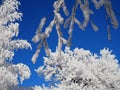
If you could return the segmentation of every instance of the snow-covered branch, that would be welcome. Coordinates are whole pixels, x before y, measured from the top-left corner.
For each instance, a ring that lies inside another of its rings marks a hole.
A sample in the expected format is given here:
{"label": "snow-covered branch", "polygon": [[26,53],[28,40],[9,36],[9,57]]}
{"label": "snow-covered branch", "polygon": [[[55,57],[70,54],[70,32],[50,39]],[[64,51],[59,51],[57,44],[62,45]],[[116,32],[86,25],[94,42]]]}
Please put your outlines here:
{"label": "snow-covered branch", "polygon": [[22,84],[23,80],[24,80],[29,78],[31,73],[30,72],[29,67],[21,63],[15,64],[11,63],[12,59],[13,61],[14,52],[15,50],[20,49],[27,48],[31,48],[31,46],[26,40],[22,40],[16,39],[18,40],[14,39],[18,36],[19,32],[19,23],[15,21],[20,20],[21,20],[22,13],[19,13],[18,10],[18,5],[20,5],[20,3],[16,0],[3,0],[2,5],[0,5],[0,36],[0,90],[14,90],[18,87],[17,86],[19,83],[18,79],[20,78],[20,81]]}
{"label": "snow-covered branch", "polygon": [[[111,40],[111,35],[109,26],[112,25],[113,27],[113,28],[117,29],[119,25],[115,15],[114,11],[112,7],[111,2],[110,0],[78,0],[73,0],[76,2],[73,5],[72,9],[71,11],[73,12],[69,13],[69,12],[66,5],[67,1],[63,0],[56,0],[53,5],[54,9],[53,11],[54,15],[53,19],[48,26],[47,28],[46,26],[45,32],[42,32],[42,29],[46,22],[47,21],[45,17],[42,18],[39,26],[36,32],[36,34],[33,38],[32,40],[35,42],[40,42],[40,44],[39,44],[35,54],[34,55],[32,59],[32,60],[35,64],[37,58],[39,55],[40,50],[44,45],[46,53],[49,57],[50,53],[49,54],[50,50],[49,46],[47,42],[47,38],[49,37],[51,32],[52,32],[54,25],[57,31],[58,37],[58,43],[57,48],[59,52],[58,57],[61,55],[61,49],[64,43],[65,44],[70,47],[72,38],[72,33],[74,29],[74,24],[77,24],[81,30],[85,30],[86,26],[87,28],[88,23],[90,23],[94,31],[98,31],[99,28],[97,26],[94,22],[95,21],[91,20],[91,16],[95,14],[93,13],[96,12],[92,10],[90,6],[90,3],[94,3],[92,4],[98,11],[101,7],[105,8],[106,11],[107,21],[109,21],[108,19],[110,19],[110,21],[108,25],[107,27],[108,33],[108,39]],[[69,36],[68,39],[65,39],[62,33],[61,28],[64,26],[64,28],[67,28],[69,26],[68,32]],[[76,18],[77,9],[78,9],[82,12],[84,20],[82,21],[78,20],[77,16]],[[68,18],[65,21],[64,18],[62,16],[61,11],[61,7],[63,10],[63,11]],[[68,15],[70,14],[70,16]]]}
{"label": "snow-covered branch", "polygon": [[54,12],[53,10],[54,15],[54,19],[53,19],[45,30],[45,32],[41,32],[42,29],[46,21],[46,18],[45,17],[41,19],[41,21],[38,28],[36,32],[36,34],[33,38],[32,41],[37,42],[41,41],[40,42],[37,49],[35,54],[34,54],[32,59],[33,63],[35,63],[38,56],[40,52],[41,47],[44,46],[46,53],[49,57],[50,54],[50,51],[48,46],[47,39],[52,31],[53,30],[53,26],[55,26],[57,31],[58,37],[58,44],[57,49],[58,47],[59,52],[58,56],[60,56],[61,49],[63,44],[67,44],[67,40],[64,39],[62,34],[61,30],[60,26],[61,28],[61,24],[63,24],[64,20],[60,13],[59,14],[60,8],[63,8],[63,10],[65,14],[65,15],[69,15],[69,13],[66,7],[64,0],[57,0],[59,1],[55,1],[53,6],[54,8]]}

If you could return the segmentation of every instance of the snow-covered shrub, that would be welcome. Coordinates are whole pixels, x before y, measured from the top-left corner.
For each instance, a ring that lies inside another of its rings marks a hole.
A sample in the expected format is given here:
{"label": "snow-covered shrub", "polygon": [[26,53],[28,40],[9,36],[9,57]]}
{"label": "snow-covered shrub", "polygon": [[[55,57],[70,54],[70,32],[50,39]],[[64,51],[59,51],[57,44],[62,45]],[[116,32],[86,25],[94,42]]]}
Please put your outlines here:
{"label": "snow-covered shrub", "polygon": [[[44,76],[45,78],[45,80],[50,81],[53,83],[54,82],[56,87],[52,87],[51,86],[51,90],[119,90],[120,88],[120,68],[118,62],[118,60],[114,57],[116,56],[110,53],[112,52],[108,50],[110,49],[106,49],[106,48],[100,51],[100,55],[98,55],[94,53],[92,53],[88,50],[80,49],[76,48],[72,51],[67,47],[64,52],[61,52],[61,56],[59,58],[58,55],[59,51],[53,52],[51,52],[50,56],[44,58],[44,65],[39,67],[36,71],[40,76]],[[45,90],[47,90],[46,89],[42,89]],[[48,89],[49,90],[50,90],[50,88]]]}

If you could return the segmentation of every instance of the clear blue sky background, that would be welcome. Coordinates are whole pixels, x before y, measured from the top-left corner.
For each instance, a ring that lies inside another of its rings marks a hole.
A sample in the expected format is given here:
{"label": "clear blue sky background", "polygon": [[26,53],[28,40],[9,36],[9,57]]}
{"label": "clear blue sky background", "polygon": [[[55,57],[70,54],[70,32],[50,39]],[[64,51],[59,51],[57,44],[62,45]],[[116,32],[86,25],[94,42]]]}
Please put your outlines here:
{"label": "clear blue sky background", "polygon": [[[35,65],[32,63],[31,59],[33,54],[34,54],[37,47],[37,44],[34,44],[31,40],[34,35],[39,24],[41,18],[45,16],[49,16],[52,13],[53,9],[52,5],[55,0],[19,0],[21,3],[20,7],[20,11],[23,13],[22,22],[20,22],[20,27],[19,38],[22,39],[27,39],[31,44],[33,48],[32,50],[28,49],[29,50],[19,50],[15,52],[15,56],[13,62],[15,63],[19,63],[21,62],[28,65],[30,68],[32,73],[30,79],[23,82],[23,86],[29,86],[40,85],[44,83],[44,79],[38,76],[34,69],[38,68],[39,66],[43,64],[43,56],[45,56],[44,49],[43,47],[37,61]],[[105,15],[105,10],[106,9],[102,8],[99,10],[95,11],[95,13],[91,18],[96,24],[99,28],[99,30],[98,32],[94,32],[92,29],[90,23],[84,32],[79,29],[77,25],[75,25],[73,33],[72,45],[71,49],[73,49],[76,47],[83,48],[87,50],[89,50],[94,53],[99,53],[99,50],[105,48],[103,47],[111,48],[109,49],[114,51],[113,52],[120,61],[120,28],[119,26],[118,30],[114,30],[111,26],[112,41],[110,42],[108,41],[107,36],[107,28],[106,30],[107,24],[105,20],[106,16]],[[52,31],[51,35],[48,40],[50,48],[51,48],[54,52],[57,44],[57,35],[55,30]],[[120,13],[120,0],[111,0],[112,2],[113,9],[119,13]],[[73,4],[75,0],[66,0],[69,10],[71,10],[72,4]],[[62,30],[65,37],[67,36],[67,33],[68,29],[64,29]],[[78,11],[77,17],[82,20],[81,17],[79,10]],[[120,24],[120,16],[118,15],[117,14],[117,18]],[[94,9],[93,4],[91,8]],[[49,19],[47,23],[49,23],[50,20]],[[62,16],[66,18],[64,15]]]}

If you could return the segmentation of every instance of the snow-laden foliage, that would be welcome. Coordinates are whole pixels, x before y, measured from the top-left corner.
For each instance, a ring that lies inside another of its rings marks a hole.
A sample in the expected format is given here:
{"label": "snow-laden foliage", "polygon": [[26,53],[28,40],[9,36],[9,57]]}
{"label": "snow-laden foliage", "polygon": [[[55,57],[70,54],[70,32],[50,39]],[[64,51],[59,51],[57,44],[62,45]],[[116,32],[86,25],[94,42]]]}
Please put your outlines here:
{"label": "snow-laden foliage", "polygon": [[25,40],[20,40],[15,38],[18,36],[19,30],[19,22],[18,24],[17,20],[21,20],[22,13],[19,13],[18,10],[18,5],[20,5],[20,3],[16,0],[3,0],[2,5],[0,5],[0,90],[16,90],[12,88],[18,87],[17,86],[19,82],[18,83],[18,78],[20,78],[21,83],[22,83],[24,79],[28,79],[30,76],[30,71],[28,67],[28,66],[25,65],[21,63],[19,63],[16,65],[12,63],[9,63],[12,61],[14,54],[14,50],[26,48],[26,49],[30,47],[31,49],[31,45]]}
{"label": "snow-laden foliage", "polygon": [[33,87],[30,89],[35,90],[50,90],[50,88],[43,86],[44,87],[38,86],[37,85]]}
{"label": "snow-laden foliage", "polygon": [[17,35],[18,37],[19,29],[19,23],[15,21],[21,19],[22,13],[19,13],[18,10],[18,6],[20,3],[16,0],[3,0],[3,2],[1,6],[0,7],[0,12],[1,10],[0,17],[0,64],[5,62],[7,59],[11,60],[14,55],[14,50],[21,48],[21,49],[30,47],[30,45],[27,41],[23,40],[15,39],[14,41],[13,37],[14,39]]}
{"label": "snow-laden foliage", "polygon": [[[14,89],[16,85],[17,87],[18,81],[17,82],[18,75],[15,73],[17,72],[13,69],[15,68],[12,68],[12,65],[3,65],[5,66],[0,66],[0,89],[3,90],[8,90],[8,88],[10,88],[14,90],[13,87]],[[14,71],[15,71],[15,72],[14,73]]]}
{"label": "snow-laden foliage", "polygon": [[[61,56],[59,59],[58,56],[59,51],[53,52],[52,51],[49,57],[44,57],[44,65],[39,67],[36,71],[40,76],[44,76],[46,81],[51,81],[55,83],[55,87],[53,86],[50,87],[52,88],[42,87],[44,88],[37,86],[35,90],[119,90],[120,88],[120,68],[118,62],[119,61],[115,58],[115,54],[114,56],[109,49],[106,49],[106,48],[100,51],[100,54],[91,53],[89,50],[87,50],[75,48],[72,52],[67,46],[64,52],[61,52]],[[37,89],[38,88],[40,89]]]}
{"label": "snow-laden foliage", "polygon": [[25,65],[21,63],[14,65],[15,64],[5,63],[4,64],[0,66],[0,90],[16,90],[16,88],[19,88],[17,86],[19,82],[18,79],[19,77],[21,82],[22,83],[24,79],[28,79],[30,76],[30,71],[28,67],[28,66]]}
{"label": "snow-laden foliage", "polygon": [[[72,37],[72,33],[74,29],[74,24],[77,24],[81,30],[85,30],[86,26],[87,28],[88,23],[90,23],[94,31],[98,31],[99,28],[97,26],[91,18],[92,15],[94,15],[95,10],[92,10],[90,6],[94,6],[98,11],[101,7],[105,8],[106,12],[106,21],[108,24],[107,28],[108,32],[108,39],[111,40],[110,27],[110,25],[113,26],[114,29],[117,29],[119,25],[112,7],[111,2],[110,0],[73,0],[76,2],[73,5],[72,10],[69,10],[73,12],[69,13],[69,12],[66,5],[67,1],[63,0],[56,0],[53,5],[54,8],[53,13],[53,19],[45,29],[45,30],[42,31],[43,28],[46,23],[46,17],[43,17],[40,22],[39,26],[34,37],[33,37],[32,41],[36,43],[39,42],[40,42],[37,49],[35,54],[34,54],[32,59],[33,63],[35,63],[37,58],[39,55],[41,47],[44,46],[45,50],[47,55],[50,55],[50,51],[49,46],[47,42],[47,38],[49,37],[51,32],[52,32],[54,26],[55,26],[58,36],[58,43],[57,47],[59,51],[59,54],[57,55],[61,55],[61,49],[63,45],[63,44],[67,44],[67,46],[70,46],[71,44]],[[69,36],[68,39],[65,39],[62,34],[61,27],[63,28],[63,25],[65,29],[66,28],[69,26],[68,32]],[[83,15],[82,17],[84,18],[83,21],[78,20],[78,17],[76,15],[77,11],[75,10],[80,10]],[[62,9],[64,13],[68,18],[65,21],[62,13],[61,15],[61,11]]]}

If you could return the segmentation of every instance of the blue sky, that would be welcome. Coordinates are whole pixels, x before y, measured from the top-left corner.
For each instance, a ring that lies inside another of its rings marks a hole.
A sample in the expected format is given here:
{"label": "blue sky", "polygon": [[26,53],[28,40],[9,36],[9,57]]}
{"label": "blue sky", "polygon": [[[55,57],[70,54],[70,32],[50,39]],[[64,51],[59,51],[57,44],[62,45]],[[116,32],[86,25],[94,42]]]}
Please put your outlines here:
{"label": "blue sky", "polygon": [[[37,44],[34,44],[31,40],[34,35],[39,24],[41,18],[45,16],[49,16],[52,13],[53,9],[52,5],[55,0],[18,0],[22,3],[21,4],[19,8],[21,13],[22,11],[23,15],[22,20],[20,23],[20,28],[19,37],[17,38],[29,40],[27,41],[30,42],[33,48],[32,50],[28,49],[29,50],[19,50],[15,52],[15,56],[13,62],[15,63],[19,63],[21,62],[28,65],[30,67],[31,71],[31,77],[29,80],[25,80],[23,83],[23,86],[29,86],[40,85],[44,83],[44,79],[43,78],[38,76],[34,69],[38,68],[43,62],[43,56],[45,56],[44,49],[43,47],[42,49],[38,59],[37,60],[36,64],[33,64],[31,60],[33,54],[34,54],[37,47]],[[99,53],[99,50],[105,48],[103,47],[111,48],[109,49],[114,51],[113,52],[120,61],[120,27],[116,30],[114,30],[111,26],[112,41],[108,41],[107,36],[107,28],[106,30],[107,24],[105,20],[105,12],[104,8],[100,8],[102,9],[95,11],[95,13],[91,18],[96,24],[99,28],[99,30],[98,32],[94,32],[92,29],[91,25],[89,24],[84,32],[79,29],[77,25],[74,26],[73,36],[71,49],[73,49],[76,47],[83,48],[87,50],[89,50],[94,53]],[[52,31],[51,35],[48,40],[49,46],[54,52],[57,44],[57,35],[55,30]],[[112,2],[113,9],[119,13],[120,13],[120,0],[111,0]],[[74,0],[66,0],[67,2],[68,9],[71,10],[71,7],[74,2]],[[68,29],[62,29],[64,35],[66,38]],[[79,11],[78,12],[77,17],[81,19],[81,15]],[[120,16],[118,15],[117,14],[117,18],[120,23]],[[66,18],[64,15],[62,16],[65,18]],[[48,24],[49,22],[51,20],[48,20]],[[94,7],[90,7],[93,8],[94,10]]]}

